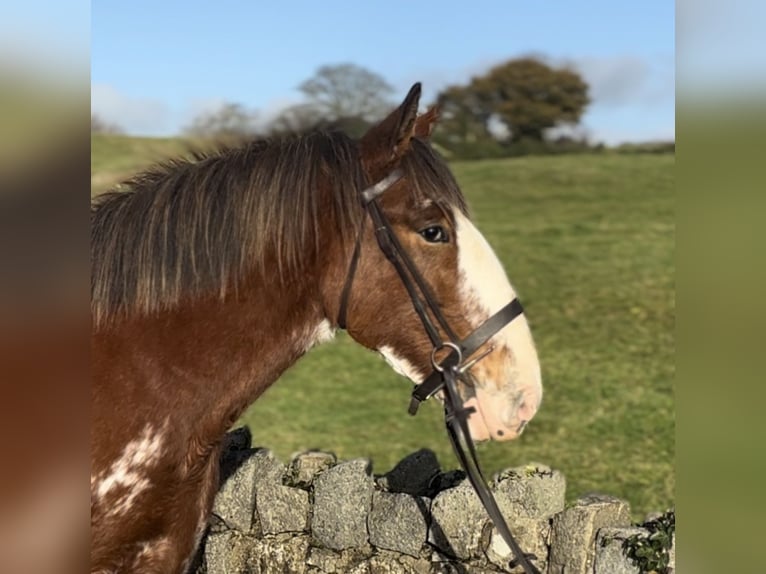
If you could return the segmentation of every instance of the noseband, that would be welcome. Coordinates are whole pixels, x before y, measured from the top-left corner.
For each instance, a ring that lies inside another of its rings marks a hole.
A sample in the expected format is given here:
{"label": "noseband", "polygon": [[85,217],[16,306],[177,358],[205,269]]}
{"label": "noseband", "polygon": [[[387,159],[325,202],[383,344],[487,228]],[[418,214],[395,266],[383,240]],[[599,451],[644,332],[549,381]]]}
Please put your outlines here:
{"label": "noseband", "polygon": [[[511,533],[487,484],[479,465],[467,421],[474,408],[464,408],[457,387],[457,379],[463,380],[466,371],[489,352],[484,353],[473,359],[470,358],[498,332],[524,311],[520,302],[515,298],[461,341],[450,327],[430,289],[412,260],[399,242],[376,199],[404,176],[400,169],[395,169],[390,174],[361,193],[361,199],[365,212],[372,219],[376,240],[381,250],[395,268],[433,345],[431,356],[433,372],[413,390],[408,413],[415,416],[420,403],[443,390],[446,428],[454,450],[473,487],[494,525],[516,557],[510,564],[511,569],[520,564],[527,574],[540,574],[538,569],[529,561],[537,556],[523,554]],[[348,302],[361,251],[361,243],[364,227],[363,221],[356,241],[348,272],[341,296],[338,318],[339,328],[346,329]],[[443,349],[450,349],[449,353],[440,363],[435,355]],[[443,340],[434,322],[438,324],[448,339]]]}

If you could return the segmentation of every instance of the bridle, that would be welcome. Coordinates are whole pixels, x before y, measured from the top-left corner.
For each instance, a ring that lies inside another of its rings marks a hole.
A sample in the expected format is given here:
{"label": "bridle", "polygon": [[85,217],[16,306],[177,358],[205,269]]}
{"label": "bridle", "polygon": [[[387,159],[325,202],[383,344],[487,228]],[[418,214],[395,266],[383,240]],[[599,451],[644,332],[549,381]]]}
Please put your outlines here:
{"label": "bridle", "polygon": [[[408,411],[410,415],[416,415],[420,403],[443,390],[446,426],[449,438],[458,459],[495,527],[516,557],[510,564],[511,568],[521,565],[526,574],[540,574],[539,570],[529,561],[537,556],[523,554],[505,521],[481,471],[467,421],[474,408],[464,408],[457,387],[457,379],[463,380],[468,369],[489,353],[489,351],[469,360],[487,341],[524,311],[516,297],[461,341],[450,327],[429,287],[413,262],[398,240],[376,199],[404,176],[402,169],[395,169],[383,179],[367,188],[360,194],[365,214],[371,217],[378,246],[395,268],[433,345],[431,356],[433,371],[425,380],[414,388]],[[362,221],[341,295],[337,324],[341,328],[346,330],[348,302],[361,251],[361,242],[365,225]],[[449,354],[441,361],[437,362],[436,353],[443,349],[450,349]],[[446,335],[447,340],[442,339],[434,320]]]}

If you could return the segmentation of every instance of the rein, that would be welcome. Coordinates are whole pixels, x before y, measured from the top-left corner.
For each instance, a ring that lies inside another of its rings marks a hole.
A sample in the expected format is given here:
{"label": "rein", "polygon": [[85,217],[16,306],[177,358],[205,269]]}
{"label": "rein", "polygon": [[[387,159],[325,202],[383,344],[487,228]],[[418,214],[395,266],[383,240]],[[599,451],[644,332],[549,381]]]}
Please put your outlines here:
{"label": "rein", "polygon": [[[468,428],[468,417],[476,410],[472,407],[464,409],[457,387],[457,380],[463,380],[469,368],[488,354],[490,350],[466,362],[493,336],[522,313],[523,309],[518,299],[514,299],[487,320],[460,342],[450,327],[430,289],[415,265],[398,240],[376,199],[404,176],[400,169],[395,169],[390,174],[361,193],[362,204],[373,223],[376,240],[382,251],[395,268],[433,345],[431,356],[433,371],[413,392],[408,411],[410,415],[416,415],[420,403],[442,390],[444,397],[445,422],[449,438],[456,455],[492,522],[516,558],[509,563],[510,569],[520,565],[526,574],[540,574],[539,570],[529,561],[537,556],[524,554],[512,534],[489,488],[479,465],[474,444]],[[361,243],[364,227],[364,221],[357,237],[341,297],[338,318],[339,327],[346,330],[348,302],[361,251]],[[436,352],[447,348],[451,351],[441,362],[437,362]],[[448,338],[443,341],[435,321]]]}

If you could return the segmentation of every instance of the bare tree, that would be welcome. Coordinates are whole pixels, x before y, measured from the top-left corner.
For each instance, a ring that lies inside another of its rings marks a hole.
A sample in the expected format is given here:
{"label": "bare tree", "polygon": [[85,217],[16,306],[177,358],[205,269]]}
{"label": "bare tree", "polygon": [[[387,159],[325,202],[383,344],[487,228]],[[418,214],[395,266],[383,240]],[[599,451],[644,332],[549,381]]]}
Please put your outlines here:
{"label": "bare tree", "polygon": [[269,128],[271,132],[276,134],[295,133],[305,133],[320,126],[322,119],[321,115],[317,109],[312,104],[297,104],[284,109],[271,122]]}
{"label": "bare tree", "polygon": [[238,138],[251,136],[256,133],[256,114],[248,110],[239,103],[225,103],[216,110],[201,114],[194,119],[191,124],[184,129],[185,134],[202,137],[231,137]]}
{"label": "bare tree", "polygon": [[313,77],[303,82],[298,88],[306,97],[309,103],[324,120],[331,122],[351,118],[356,118],[369,122],[374,122],[384,115],[392,106],[389,97],[393,92],[393,88],[379,75],[354,64],[346,63],[337,65],[328,65],[320,67]]}

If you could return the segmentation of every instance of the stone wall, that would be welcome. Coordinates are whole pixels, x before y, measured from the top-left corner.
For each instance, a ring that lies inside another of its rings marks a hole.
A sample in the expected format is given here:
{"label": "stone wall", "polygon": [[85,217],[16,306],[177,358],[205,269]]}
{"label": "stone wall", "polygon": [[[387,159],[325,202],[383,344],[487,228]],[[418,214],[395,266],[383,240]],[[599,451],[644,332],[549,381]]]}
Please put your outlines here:
{"label": "stone wall", "polygon": [[[222,485],[216,497],[211,524],[197,558],[196,571],[201,574],[270,573],[461,573],[522,572],[521,568],[510,569],[511,552],[492,525],[462,471],[442,471],[433,452],[424,449],[406,457],[386,475],[374,476],[368,460],[337,461],[332,453],[308,452],[297,455],[286,466],[265,449],[251,449],[249,431],[241,429],[230,434],[222,463]],[[630,526],[629,504],[612,496],[590,495],[565,508],[565,478],[560,472],[538,464],[502,471],[490,485],[511,529],[523,550],[537,556],[535,563],[542,573],[557,574],[589,573],[602,574],[639,573],[640,569],[624,554],[623,541],[632,535],[649,536],[648,530]]]}

